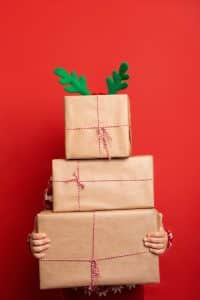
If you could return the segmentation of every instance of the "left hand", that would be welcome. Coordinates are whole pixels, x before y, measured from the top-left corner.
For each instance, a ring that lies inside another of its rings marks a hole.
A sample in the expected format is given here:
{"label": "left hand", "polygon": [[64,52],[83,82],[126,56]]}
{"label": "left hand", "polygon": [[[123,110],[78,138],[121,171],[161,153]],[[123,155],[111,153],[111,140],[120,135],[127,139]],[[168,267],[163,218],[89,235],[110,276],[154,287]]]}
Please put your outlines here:
{"label": "left hand", "polygon": [[158,255],[162,254],[166,251],[168,242],[168,237],[167,233],[164,229],[163,226],[161,226],[159,231],[157,232],[151,232],[146,235],[143,240],[144,240],[144,246],[149,248],[149,251],[154,254]]}

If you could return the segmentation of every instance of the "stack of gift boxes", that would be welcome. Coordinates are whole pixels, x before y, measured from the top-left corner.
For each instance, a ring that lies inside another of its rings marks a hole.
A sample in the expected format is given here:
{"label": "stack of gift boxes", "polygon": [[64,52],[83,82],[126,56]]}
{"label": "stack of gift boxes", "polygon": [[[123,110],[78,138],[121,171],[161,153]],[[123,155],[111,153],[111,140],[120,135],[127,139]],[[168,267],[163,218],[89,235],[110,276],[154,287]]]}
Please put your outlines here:
{"label": "stack of gift boxes", "polygon": [[65,96],[65,145],[66,159],[54,159],[52,163],[53,211],[46,210],[37,215],[37,231],[46,233],[51,240],[51,246],[39,263],[40,279],[40,285],[41,289],[54,288],[89,286],[91,289],[98,285],[141,284],[159,282],[159,264],[158,257],[150,252],[143,244],[143,239],[147,232],[158,231],[161,222],[160,215],[154,207],[153,172],[153,159],[151,155],[130,156],[132,146],[129,98],[127,94],[113,95]]}

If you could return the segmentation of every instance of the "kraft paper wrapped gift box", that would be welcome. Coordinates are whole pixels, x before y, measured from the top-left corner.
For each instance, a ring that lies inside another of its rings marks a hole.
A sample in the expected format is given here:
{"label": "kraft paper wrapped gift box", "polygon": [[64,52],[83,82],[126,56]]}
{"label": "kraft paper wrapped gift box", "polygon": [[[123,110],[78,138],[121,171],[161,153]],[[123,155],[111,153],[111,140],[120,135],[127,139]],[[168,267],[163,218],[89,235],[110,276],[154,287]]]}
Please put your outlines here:
{"label": "kraft paper wrapped gift box", "polygon": [[79,96],[65,96],[65,151],[67,159],[86,159],[99,158],[122,157],[126,157],[130,156],[131,148],[130,117],[129,100],[128,95],[120,94],[118,95],[101,95]]}
{"label": "kraft paper wrapped gift box", "polygon": [[154,209],[138,209],[134,210],[105,211],[89,212],[54,213],[50,211],[46,211],[42,212],[37,215],[38,232],[45,232],[51,240],[51,247],[47,250],[44,258],[40,259],[39,263],[40,281],[40,288],[43,289],[73,287],[86,286],[93,287],[97,285],[143,284],[146,283],[155,283],[159,282],[159,261],[158,256],[154,255],[143,245],[143,238],[147,232],[158,230],[161,221],[159,213]]}
{"label": "kraft paper wrapped gift box", "polygon": [[113,159],[109,161],[100,159],[94,160],[86,160],[76,161],[72,160],[56,159],[52,161],[52,165],[53,209],[56,212],[67,211],[85,211],[142,208],[149,208],[154,207],[153,169],[153,157],[150,155],[146,155],[142,156],[136,156],[125,159]]}

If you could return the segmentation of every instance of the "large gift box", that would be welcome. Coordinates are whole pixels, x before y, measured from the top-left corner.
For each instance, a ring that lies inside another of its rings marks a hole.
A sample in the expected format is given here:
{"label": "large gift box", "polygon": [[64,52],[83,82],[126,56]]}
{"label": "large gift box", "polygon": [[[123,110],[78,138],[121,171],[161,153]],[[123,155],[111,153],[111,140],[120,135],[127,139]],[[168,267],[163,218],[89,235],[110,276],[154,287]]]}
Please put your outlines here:
{"label": "large gift box", "polygon": [[113,159],[109,161],[105,160],[83,160],[79,161],[59,159],[53,160],[52,166],[53,200],[53,209],[55,212],[66,211],[81,211],[104,210],[122,209],[145,208],[149,208],[154,207],[153,171],[153,157],[150,155],[146,155],[142,156],[136,156],[125,159]]}
{"label": "large gift box", "polygon": [[101,95],[79,96],[65,96],[65,150],[67,159],[85,159],[119,157],[129,157],[131,150],[130,116],[129,107],[129,99],[127,94],[120,94],[118,95]]}
{"label": "large gift box", "polygon": [[158,256],[154,255],[143,245],[143,237],[150,231],[158,231],[160,224],[160,214],[154,209],[138,209],[134,210],[125,210],[86,212],[56,213],[49,211],[43,211],[37,215],[37,224],[39,232],[45,232],[51,240],[51,246],[46,252],[46,256],[39,261],[40,285],[41,289],[86,286],[92,288],[97,285],[141,284],[159,282],[159,261]]}

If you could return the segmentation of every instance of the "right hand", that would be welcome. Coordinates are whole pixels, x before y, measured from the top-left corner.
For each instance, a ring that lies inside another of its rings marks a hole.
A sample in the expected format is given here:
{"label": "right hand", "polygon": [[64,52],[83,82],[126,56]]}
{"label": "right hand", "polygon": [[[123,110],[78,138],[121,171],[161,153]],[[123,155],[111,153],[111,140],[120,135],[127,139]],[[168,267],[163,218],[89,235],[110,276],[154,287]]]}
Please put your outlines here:
{"label": "right hand", "polygon": [[37,233],[33,231],[33,232],[29,234],[29,241],[30,249],[34,257],[38,259],[43,258],[45,255],[46,250],[50,247],[50,240],[45,233]]}

